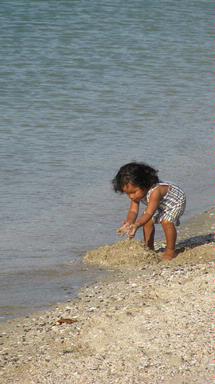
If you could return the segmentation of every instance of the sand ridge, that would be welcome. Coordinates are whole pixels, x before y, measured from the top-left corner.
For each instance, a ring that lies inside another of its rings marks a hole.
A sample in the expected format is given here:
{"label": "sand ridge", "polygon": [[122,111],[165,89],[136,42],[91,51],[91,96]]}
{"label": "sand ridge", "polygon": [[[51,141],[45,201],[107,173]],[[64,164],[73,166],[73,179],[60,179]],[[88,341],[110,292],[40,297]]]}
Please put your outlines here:
{"label": "sand ridge", "polygon": [[127,240],[122,240],[111,245],[107,245],[103,246],[91,251],[87,252],[84,258],[85,263],[91,264],[104,267],[113,267],[117,268],[141,266],[148,264],[149,265],[158,263],[162,260],[159,254],[150,250],[144,246],[143,242],[132,239],[133,240],[125,239]]}

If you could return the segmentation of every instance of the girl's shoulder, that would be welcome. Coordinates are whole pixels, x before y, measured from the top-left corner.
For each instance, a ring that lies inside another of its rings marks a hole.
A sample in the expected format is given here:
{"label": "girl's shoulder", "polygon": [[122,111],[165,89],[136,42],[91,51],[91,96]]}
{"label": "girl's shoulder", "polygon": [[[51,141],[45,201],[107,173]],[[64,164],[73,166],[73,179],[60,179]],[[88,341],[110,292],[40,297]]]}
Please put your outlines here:
{"label": "girl's shoulder", "polygon": [[162,182],[164,181],[157,183],[156,185],[151,187],[148,192],[146,198],[147,196],[147,201],[148,201],[151,195],[155,190],[159,190],[161,197],[162,198],[169,196],[169,193],[181,195],[185,195],[184,191],[177,185],[175,183],[168,181]]}
{"label": "girl's shoulder", "polygon": [[165,195],[169,190],[173,184],[174,183],[163,181],[159,181],[159,182],[152,186],[148,191],[146,196],[146,200],[149,201],[150,198],[152,193],[156,190],[160,192],[161,196],[162,197],[166,196]]}

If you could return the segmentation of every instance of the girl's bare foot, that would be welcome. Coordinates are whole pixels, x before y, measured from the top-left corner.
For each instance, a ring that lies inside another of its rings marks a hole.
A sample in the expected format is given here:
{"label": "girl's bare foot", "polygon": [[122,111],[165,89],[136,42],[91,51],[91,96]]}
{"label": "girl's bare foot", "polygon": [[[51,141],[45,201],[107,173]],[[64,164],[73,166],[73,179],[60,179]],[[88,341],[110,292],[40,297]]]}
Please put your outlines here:
{"label": "girl's bare foot", "polygon": [[169,261],[176,257],[176,255],[175,250],[167,249],[166,250],[164,254],[163,259],[164,260]]}
{"label": "girl's bare foot", "polygon": [[154,251],[155,250],[154,245],[150,245],[144,242],[145,246],[150,250]]}

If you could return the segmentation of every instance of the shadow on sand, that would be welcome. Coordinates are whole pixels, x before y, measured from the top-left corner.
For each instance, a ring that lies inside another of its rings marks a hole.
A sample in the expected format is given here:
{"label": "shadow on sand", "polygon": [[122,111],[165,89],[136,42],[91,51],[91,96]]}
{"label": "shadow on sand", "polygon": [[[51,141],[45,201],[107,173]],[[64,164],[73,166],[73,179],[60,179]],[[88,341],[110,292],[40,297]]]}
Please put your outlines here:
{"label": "shadow on sand", "polygon": [[203,235],[199,235],[195,236],[179,241],[176,246],[177,254],[183,252],[188,249],[192,249],[198,246],[215,242],[215,233],[208,233],[210,234]]}
{"label": "shadow on sand", "polygon": [[[214,243],[214,247],[215,245],[215,233],[207,233],[209,234],[202,235],[198,235],[188,238],[181,240],[176,244],[176,256],[177,256],[187,250],[190,250],[202,245]],[[165,247],[162,247],[158,249],[158,252],[163,252],[165,251]]]}

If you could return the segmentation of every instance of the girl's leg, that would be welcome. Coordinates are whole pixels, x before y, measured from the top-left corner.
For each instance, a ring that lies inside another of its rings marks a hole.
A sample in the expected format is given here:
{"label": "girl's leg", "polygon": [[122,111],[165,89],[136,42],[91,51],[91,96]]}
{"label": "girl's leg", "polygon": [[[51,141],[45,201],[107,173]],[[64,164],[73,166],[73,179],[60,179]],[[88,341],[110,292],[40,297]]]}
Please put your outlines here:
{"label": "girl's leg", "polygon": [[175,248],[177,236],[177,232],[174,223],[166,221],[167,222],[163,221],[162,224],[163,229],[165,234],[166,240],[166,250],[164,254],[164,259],[169,260],[170,260],[176,256],[175,252]]}
{"label": "girl's leg", "polygon": [[154,250],[154,239],[155,229],[154,224],[151,218],[144,226],[143,229],[145,245],[150,249]]}

